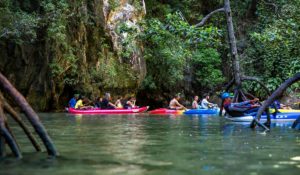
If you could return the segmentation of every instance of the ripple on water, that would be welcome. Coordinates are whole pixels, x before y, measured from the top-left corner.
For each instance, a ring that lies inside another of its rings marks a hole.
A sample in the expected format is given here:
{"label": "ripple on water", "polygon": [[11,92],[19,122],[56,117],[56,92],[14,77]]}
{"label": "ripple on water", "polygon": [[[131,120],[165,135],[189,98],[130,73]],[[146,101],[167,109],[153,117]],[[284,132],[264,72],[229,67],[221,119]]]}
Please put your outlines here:
{"label": "ripple on water", "polygon": [[291,160],[298,161],[300,161],[300,156],[295,156],[297,157],[292,157]]}

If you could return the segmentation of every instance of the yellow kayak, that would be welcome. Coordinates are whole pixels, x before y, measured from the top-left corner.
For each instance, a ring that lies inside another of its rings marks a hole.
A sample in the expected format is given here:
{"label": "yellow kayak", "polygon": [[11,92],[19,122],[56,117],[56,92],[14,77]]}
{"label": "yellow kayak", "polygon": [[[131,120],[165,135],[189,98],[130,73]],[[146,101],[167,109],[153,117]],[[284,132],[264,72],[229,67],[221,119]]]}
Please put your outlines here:
{"label": "yellow kayak", "polygon": [[[279,112],[286,113],[300,113],[300,110],[292,109],[278,109]],[[276,110],[272,108],[271,110],[270,108],[270,113],[274,113],[275,111]]]}

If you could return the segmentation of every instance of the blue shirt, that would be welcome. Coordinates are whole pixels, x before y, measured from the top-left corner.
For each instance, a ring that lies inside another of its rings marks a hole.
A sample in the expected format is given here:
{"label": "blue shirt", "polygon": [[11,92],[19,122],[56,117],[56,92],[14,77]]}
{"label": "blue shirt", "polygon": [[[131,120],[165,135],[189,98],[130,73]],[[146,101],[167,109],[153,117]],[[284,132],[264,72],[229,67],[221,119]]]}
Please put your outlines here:
{"label": "blue shirt", "polygon": [[76,103],[76,99],[74,98],[72,98],[69,102],[69,107],[74,108],[75,108]]}

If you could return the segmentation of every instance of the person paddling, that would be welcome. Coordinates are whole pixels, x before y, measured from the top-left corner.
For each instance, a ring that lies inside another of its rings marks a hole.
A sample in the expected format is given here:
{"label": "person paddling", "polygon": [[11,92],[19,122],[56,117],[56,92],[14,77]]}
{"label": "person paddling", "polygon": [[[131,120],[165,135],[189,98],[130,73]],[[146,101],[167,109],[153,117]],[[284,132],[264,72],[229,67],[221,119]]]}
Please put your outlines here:
{"label": "person paddling", "polygon": [[80,109],[84,107],[83,102],[83,100],[81,99],[83,99],[81,95],[78,97],[78,101],[76,102],[75,109]]}
{"label": "person paddling", "polygon": [[205,99],[204,97],[201,102],[201,107],[205,109],[214,108],[212,107],[217,107],[217,105],[209,102],[208,99],[209,101],[210,96],[209,95],[205,95]]}
{"label": "person paddling", "polygon": [[199,98],[200,97],[196,96],[195,95],[194,100],[192,103],[192,108],[195,109],[199,109],[200,107],[198,103]]}
{"label": "person paddling", "polygon": [[75,106],[75,109],[81,109],[83,110],[95,108],[92,106],[90,106],[90,101],[87,97],[83,96],[79,96],[79,98]]}
{"label": "person paddling", "polygon": [[233,117],[240,116],[244,115],[244,113],[250,113],[257,112],[260,106],[261,105],[255,104],[260,100],[257,98],[252,99],[254,100],[250,100],[238,103],[232,103],[231,97],[232,98],[229,93],[226,92],[222,94],[221,97],[224,101],[223,104],[225,109],[227,113]]}
{"label": "person paddling", "polygon": [[180,94],[176,94],[178,95],[174,95],[176,96],[171,100],[169,104],[169,108],[173,110],[180,110],[187,109],[185,107],[178,102],[180,98]]}
{"label": "person paddling", "polygon": [[94,104],[95,108],[101,108],[102,98],[103,97],[98,97],[95,102]]}
{"label": "person paddling", "polygon": [[135,101],[136,101],[134,97],[129,97],[128,99],[123,106],[124,106],[124,109],[133,109],[135,106]]}
{"label": "person paddling", "polygon": [[74,94],[74,97],[68,102],[68,106],[71,108],[75,108],[75,106],[77,102],[79,95],[80,94]]}
{"label": "person paddling", "polygon": [[117,101],[115,102],[115,106],[118,108],[123,108],[122,101],[122,97],[118,97]]}
{"label": "person paddling", "polygon": [[111,97],[110,93],[106,93],[104,98],[102,100],[101,105],[101,109],[115,109],[116,107],[113,103],[109,102],[111,101]]}

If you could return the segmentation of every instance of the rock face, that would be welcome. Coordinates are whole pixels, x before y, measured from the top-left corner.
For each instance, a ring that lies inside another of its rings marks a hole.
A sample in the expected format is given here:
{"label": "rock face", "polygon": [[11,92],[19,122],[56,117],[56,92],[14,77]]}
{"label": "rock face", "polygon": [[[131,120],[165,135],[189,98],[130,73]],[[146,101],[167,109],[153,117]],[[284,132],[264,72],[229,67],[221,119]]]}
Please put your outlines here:
{"label": "rock face", "polygon": [[[105,27],[109,34],[112,42],[114,51],[119,52],[124,52],[128,51],[128,46],[124,48],[124,41],[128,40],[130,36],[138,34],[142,31],[138,24],[143,18],[146,13],[146,9],[144,0],[130,2],[129,0],[115,0],[115,3],[118,3],[116,8],[112,8],[112,4],[109,3],[109,0],[104,0],[104,5],[103,9],[105,20]],[[145,61],[142,57],[141,50],[141,44],[136,41],[138,40],[130,40],[129,39],[130,43],[125,43],[134,48],[134,50],[130,50],[131,51],[130,56],[130,63],[132,67],[138,74],[139,84],[141,81],[146,75],[146,70]],[[133,30],[131,31],[118,31],[119,27],[122,27]],[[120,58],[123,56],[119,55],[120,60],[121,64],[124,61]],[[132,32],[138,32],[133,34]]]}
{"label": "rock face", "polygon": [[22,37],[23,42],[18,42],[8,37],[4,38],[0,38],[0,70],[16,87],[27,99],[34,108],[41,111],[57,109],[61,109],[66,103],[69,98],[75,93],[80,93],[89,97],[96,97],[109,90],[113,95],[135,93],[146,73],[146,67],[145,62],[142,56],[142,45],[138,40],[138,36],[141,31],[141,28],[138,23],[142,20],[146,12],[144,0],[137,1],[123,0],[104,0],[80,1],[76,2],[70,1],[58,1],[51,2],[42,2],[38,5],[34,2],[28,2],[23,8],[21,0],[19,3],[20,9],[27,13],[32,13],[39,14],[34,17],[38,20],[38,27],[34,28],[37,37],[33,42],[28,42]]}

